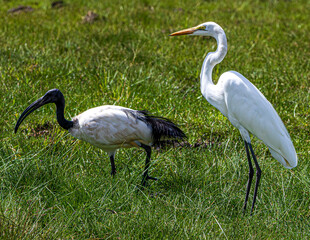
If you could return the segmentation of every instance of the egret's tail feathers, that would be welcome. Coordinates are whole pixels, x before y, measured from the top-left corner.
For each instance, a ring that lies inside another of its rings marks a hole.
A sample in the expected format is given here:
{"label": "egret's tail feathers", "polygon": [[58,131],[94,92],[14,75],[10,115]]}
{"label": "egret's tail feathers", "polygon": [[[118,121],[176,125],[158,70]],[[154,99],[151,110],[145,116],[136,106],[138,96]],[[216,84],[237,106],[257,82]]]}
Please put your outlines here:
{"label": "egret's tail feathers", "polygon": [[270,147],[269,148],[270,152],[273,157],[277,160],[286,168],[291,169],[297,166],[297,162],[298,162],[296,153],[294,148],[294,151],[290,151],[290,155],[289,153],[288,156],[284,157],[275,150]]}
{"label": "egret's tail feathers", "polygon": [[147,111],[138,111],[139,114],[138,119],[143,121],[149,125],[152,129],[152,133],[154,144],[158,144],[161,140],[168,139],[174,140],[177,141],[185,139],[186,137],[185,133],[181,130],[178,126],[168,119],[160,117],[150,115]]}

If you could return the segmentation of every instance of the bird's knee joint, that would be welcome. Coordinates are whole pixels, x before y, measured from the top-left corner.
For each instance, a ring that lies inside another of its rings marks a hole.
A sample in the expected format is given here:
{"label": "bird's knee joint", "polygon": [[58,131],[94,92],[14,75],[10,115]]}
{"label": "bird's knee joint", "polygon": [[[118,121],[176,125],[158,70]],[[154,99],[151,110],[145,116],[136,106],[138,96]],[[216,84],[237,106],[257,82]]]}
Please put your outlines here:
{"label": "bird's knee joint", "polygon": [[259,169],[257,169],[256,174],[256,176],[259,176],[260,178],[262,171]]}

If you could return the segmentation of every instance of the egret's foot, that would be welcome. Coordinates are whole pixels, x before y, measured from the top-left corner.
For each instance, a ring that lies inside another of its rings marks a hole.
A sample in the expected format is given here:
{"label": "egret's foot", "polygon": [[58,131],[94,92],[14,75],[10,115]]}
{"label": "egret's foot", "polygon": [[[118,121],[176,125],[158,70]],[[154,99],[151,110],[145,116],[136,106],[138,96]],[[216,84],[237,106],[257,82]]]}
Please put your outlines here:
{"label": "egret's foot", "polygon": [[116,173],[116,170],[112,170],[111,172],[111,176],[114,177]]}
{"label": "egret's foot", "polygon": [[242,213],[243,211],[243,217],[245,215],[246,209],[244,206]]}

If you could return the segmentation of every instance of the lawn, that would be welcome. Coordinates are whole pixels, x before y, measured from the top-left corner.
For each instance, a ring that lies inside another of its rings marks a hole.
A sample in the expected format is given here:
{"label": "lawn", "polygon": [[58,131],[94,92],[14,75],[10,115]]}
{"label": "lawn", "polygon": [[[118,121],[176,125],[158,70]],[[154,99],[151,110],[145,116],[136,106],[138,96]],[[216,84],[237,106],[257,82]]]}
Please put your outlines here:
{"label": "lawn", "polygon": [[[310,239],[310,168],[309,159],[310,47],[309,1],[194,1],[186,0],[182,2],[173,0],[159,1],[140,0],[98,1],[66,0],[63,6],[52,8],[51,1],[2,1],[0,8],[0,84],[1,88],[0,199],[0,239],[297,239]],[[290,134],[299,158],[298,166],[289,171],[271,157],[267,147],[253,136],[252,144],[263,172],[254,213],[250,216],[253,188],[251,192],[247,212],[242,213],[248,175],[248,166],[243,142],[237,129],[201,96],[199,82],[200,68],[206,53],[216,49],[216,40],[199,37],[168,37],[171,32],[197,25],[207,21],[217,22],[225,30],[228,41],[228,53],[223,62],[216,66],[213,72],[214,82],[225,71],[236,70],[249,79],[275,107]],[[159,177],[159,181],[150,181],[145,189],[139,189],[146,153],[140,149],[119,150],[116,155],[117,175],[112,179],[110,162],[107,154],[87,143],[75,139],[58,125],[55,116],[55,105],[49,104],[29,116],[14,135],[14,126],[22,111],[32,102],[52,88],[60,88],[66,99],[65,115],[68,119],[92,107],[109,104],[150,111],[154,114],[169,118],[178,124],[187,135],[189,144],[153,149],[150,175]],[[93,23],[82,20],[89,10],[100,16]],[[30,6],[34,10],[12,13],[7,11],[20,5]]]}

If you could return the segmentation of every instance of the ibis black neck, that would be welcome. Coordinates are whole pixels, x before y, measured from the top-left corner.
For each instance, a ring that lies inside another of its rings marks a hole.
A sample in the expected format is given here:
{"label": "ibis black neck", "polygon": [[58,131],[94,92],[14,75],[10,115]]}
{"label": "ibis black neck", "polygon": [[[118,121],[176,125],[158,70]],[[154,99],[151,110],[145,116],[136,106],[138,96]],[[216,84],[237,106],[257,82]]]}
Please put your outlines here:
{"label": "ibis black neck", "polygon": [[56,110],[57,120],[60,126],[65,129],[67,130],[73,127],[73,121],[66,120],[64,116],[64,114],[65,102],[63,98],[62,101],[58,101],[54,104],[56,104]]}

